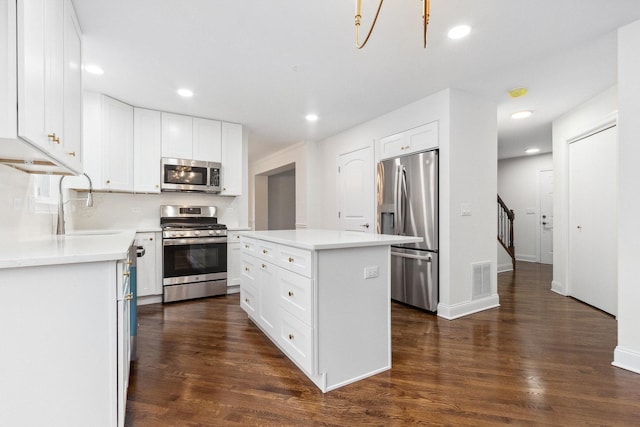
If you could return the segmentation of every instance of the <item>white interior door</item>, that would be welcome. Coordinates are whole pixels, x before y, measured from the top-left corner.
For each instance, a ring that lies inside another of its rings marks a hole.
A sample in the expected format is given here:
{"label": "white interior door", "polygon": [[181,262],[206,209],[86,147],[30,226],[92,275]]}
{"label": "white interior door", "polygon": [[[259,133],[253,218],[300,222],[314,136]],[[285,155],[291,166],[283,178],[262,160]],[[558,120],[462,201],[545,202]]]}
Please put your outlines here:
{"label": "white interior door", "polygon": [[374,176],[372,147],[367,147],[359,150],[339,155],[338,163],[339,165],[338,172],[339,216],[340,226],[344,230],[367,232],[374,232]]}
{"label": "white interior door", "polygon": [[570,295],[613,315],[617,313],[617,139],[617,127],[611,127],[588,137],[569,144],[569,283],[568,290]]}
{"label": "white interior door", "polygon": [[553,170],[543,170],[539,172],[539,218],[540,242],[539,246],[540,250],[539,262],[546,264],[553,264]]}

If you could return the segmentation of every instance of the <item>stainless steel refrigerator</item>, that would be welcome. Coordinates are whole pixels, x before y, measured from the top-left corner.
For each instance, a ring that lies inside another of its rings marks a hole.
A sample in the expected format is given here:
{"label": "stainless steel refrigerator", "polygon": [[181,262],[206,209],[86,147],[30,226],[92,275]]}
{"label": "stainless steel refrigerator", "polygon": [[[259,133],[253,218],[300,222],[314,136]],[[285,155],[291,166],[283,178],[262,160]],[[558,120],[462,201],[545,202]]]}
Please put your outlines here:
{"label": "stainless steel refrigerator", "polygon": [[424,241],[420,243],[406,244],[391,247],[391,298],[398,301],[433,312],[437,310],[438,296],[438,150],[432,150],[378,162],[377,168],[377,233],[423,237]]}

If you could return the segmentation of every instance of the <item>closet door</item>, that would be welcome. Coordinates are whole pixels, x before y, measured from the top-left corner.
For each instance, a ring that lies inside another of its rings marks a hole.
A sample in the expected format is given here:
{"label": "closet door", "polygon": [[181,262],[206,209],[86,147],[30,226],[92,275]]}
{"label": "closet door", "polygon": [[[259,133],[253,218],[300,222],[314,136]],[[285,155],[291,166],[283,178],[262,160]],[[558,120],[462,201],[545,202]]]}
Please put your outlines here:
{"label": "closet door", "polygon": [[593,306],[613,315],[617,314],[617,128],[614,126],[569,144],[569,284],[568,291],[570,295]]}

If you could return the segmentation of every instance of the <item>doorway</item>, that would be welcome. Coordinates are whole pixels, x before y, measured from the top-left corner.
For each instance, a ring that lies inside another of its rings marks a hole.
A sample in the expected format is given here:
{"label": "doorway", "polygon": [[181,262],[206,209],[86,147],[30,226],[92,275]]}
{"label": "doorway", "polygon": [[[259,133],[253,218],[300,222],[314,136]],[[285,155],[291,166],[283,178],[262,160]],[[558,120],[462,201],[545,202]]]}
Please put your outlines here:
{"label": "doorway", "polygon": [[255,195],[254,199],[255,207],[255,230],[275,230],[296,229],[296,172],[295,163],[291,163],[263,173],[255,176]]}
{"label": "doorway", "polygon": [[539,170],[539,219],[538,223],[539,237],[539,254],[538,259],[540,263],[547,264],[553,264],[553,170]]}

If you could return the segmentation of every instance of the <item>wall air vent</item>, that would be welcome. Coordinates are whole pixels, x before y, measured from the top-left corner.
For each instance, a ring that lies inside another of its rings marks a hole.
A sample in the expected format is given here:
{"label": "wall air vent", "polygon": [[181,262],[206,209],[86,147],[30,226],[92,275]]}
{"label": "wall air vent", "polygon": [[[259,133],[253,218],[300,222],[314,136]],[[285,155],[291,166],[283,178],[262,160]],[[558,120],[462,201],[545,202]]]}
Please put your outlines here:
{"label": "wall air vent", "polygon": [[478,263],[472,264],[472,300],[483,298],[491,295],[491,262],[485,262],[483,263]]}

